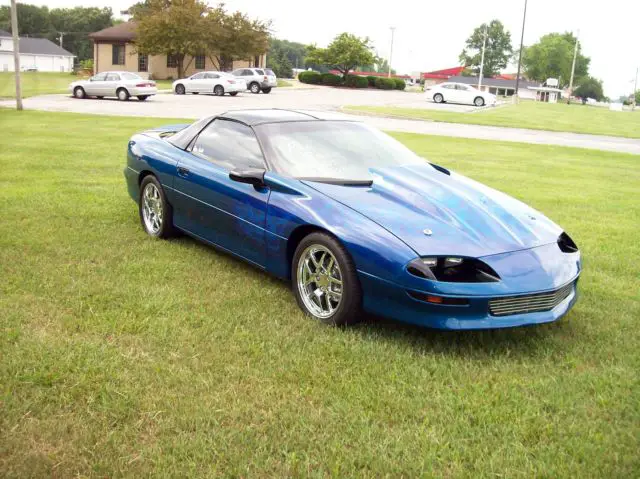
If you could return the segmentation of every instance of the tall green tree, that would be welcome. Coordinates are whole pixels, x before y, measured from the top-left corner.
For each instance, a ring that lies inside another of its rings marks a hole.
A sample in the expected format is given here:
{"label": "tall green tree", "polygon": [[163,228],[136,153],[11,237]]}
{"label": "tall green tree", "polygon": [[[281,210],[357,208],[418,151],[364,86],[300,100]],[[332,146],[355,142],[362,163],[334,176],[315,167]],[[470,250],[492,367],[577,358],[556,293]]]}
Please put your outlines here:
{"label": "tall green tree", "polygon": [[[569,85],[576,38],[571,32],[561,33],[552,33],[542,36],[538,42],[524,49],[522,59],[522,64],[526,75],[529,79],[542,82],[549,78],[557,78],[561,87],[565,87]],[[580,84],[581,79],[588,75],[590,58],[583,55],[579,45],[576,61],[574,80],[574,84]]]}
{"label": "tall green tree", "polygon": [[292,68],[305,68],[305,58],[307,49],[306,45],[299,43],[270,37],[267,58],[267,67],[272,68],[278,77],[289,77],[293,76]]}
{"label": "tall green tree", "polygon": [[[45,6],[42,7],[29,4],[17,3],[17,12],[19,20],[19,31],[20,35],[24,36],[45,37],[53,32],[49,16],[49,9]],[[0,29],[11,32],[11,15],[9,6],[2,6],[0,9]]]}
{"label": "tall green tree", "polygon": [[512,55],[513,51],[510,32],[505,29],[503,24],[498,20],[493,19],[489,24],[484,23],[475,29],[465,43],[465,47],[459,57],[460,62],[471,69],[475,75],[479,75],[482,53],[482,49],[486,33],[486,40],[483,70],[483,76],[488,77],[494,76],[506,67]]}
{"label": "tall green tree", "polygon": [[325,65],[329,67],[334,68],[342,73],[344,80],[348,75],[348,73],[357,67],[375,63],[376,60],[369,37],[361,38],[346,32],[338,35],[327,48],[323,49],[319,48],[311,47],[306,60],[310,63],[315,63]]}
{"label": "tall green tree", "polygon": [[587,98],[592,98],[598,101],[602,100],[604,97],[602,82],[599,80],[590,76],[582,77],[578,85],[574,90],[572,94],[581,98],[583,103],[586,103]]}

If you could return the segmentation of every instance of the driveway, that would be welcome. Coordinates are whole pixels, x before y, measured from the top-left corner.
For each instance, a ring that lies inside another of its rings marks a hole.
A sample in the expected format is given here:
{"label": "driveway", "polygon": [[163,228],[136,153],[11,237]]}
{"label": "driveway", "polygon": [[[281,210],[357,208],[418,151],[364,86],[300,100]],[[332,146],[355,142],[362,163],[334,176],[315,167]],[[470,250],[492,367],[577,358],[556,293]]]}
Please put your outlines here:
{"label": "driveway", "polygon": [[[128,102],[106,99],[77,100],[68,95],[48,95],[24,99],[24,107],[28,109],[84,113],[91,114],[193,119],[237,109],[268,108],[321,110],[338,110],[345,105],[362,105],[436,108],[449,111],[466,111],[475,107],[426,102],[422,94],[414,92],[342,89],[311,86],[307,88],[276,88],[269,94],[258,94],[244,93],[235,97],[225,96],[160,94],[143,103],[133,99]],[[347,115],[385,130],[408,132],[457,137],[566,146],[640,154],[640,140],[567,133],[448,123],[356,115]],[[15,107],[15,100],[0,101],[0,106]]]}

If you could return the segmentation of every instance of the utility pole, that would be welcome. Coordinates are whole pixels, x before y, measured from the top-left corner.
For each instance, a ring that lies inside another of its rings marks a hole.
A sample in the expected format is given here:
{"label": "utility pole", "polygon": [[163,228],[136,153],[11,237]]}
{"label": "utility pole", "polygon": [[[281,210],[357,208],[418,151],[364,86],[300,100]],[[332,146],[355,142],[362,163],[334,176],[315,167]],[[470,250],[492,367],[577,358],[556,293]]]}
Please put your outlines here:
{"label": "utility pole", "polygon": [[525,0],[524,6],[524,10],[522,27],[521,38],[519,54],[516,81],[514,96],[517,103],[519,97],[519,83],[521,68],[521,63],[523,47],[523,42],[525,26],[527,5],[527,0]]}
{"label": "utility pole", "polygon": [[571,96],[573,92],[573,84],[575,67],[577,55],[579,41],[578,39],[579,33],[579,29],[577,32],[575,45],[574,48],[574,53],[570,78],[569,93],[567,101],[567,104],[570,104],[571,98]]}
{"label": "utility pole", "polygon": [[391,31],[391,36],[390,53],[388,65],[388,78],[392,77],[391,76],[391,64],[392,60],[393,50],[394,37],[395,27],[390,27]]}
{"label": "utility pole", "polygon": [[59,41],[59,45],[62,49],[63,47],[63,39],[65,32],[60,32]]}
{"label": "utility pole", "polygon": [[17,9],[16,0],[11,0],[11,24],[13,41],[14,59],[16,102],[16,107],[19,111],[23,109],[20,73],[20,65],[19,42],[18,28]]}
{"label": "utility pole", "polygon": [[480,68],[478,85],[478,89],[480,89],[482,85],[483,73],[484,62],[486,43],[488,33],[487,30],[487,26],[485,25],[484,37],[483,42],[481,57],[481,63]]}

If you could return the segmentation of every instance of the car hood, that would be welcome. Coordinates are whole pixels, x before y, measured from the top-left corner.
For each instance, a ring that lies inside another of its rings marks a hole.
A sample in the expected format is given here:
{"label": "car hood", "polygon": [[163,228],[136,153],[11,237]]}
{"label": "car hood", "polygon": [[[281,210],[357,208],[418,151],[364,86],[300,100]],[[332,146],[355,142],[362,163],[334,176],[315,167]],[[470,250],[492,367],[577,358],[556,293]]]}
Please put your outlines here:
{"label": "car hood", "polygon": [[374,179],[371,187],[346,186],[308,181],[303,181],[308,185],[337,201],[361,213],[402,240],[419,255],[447,255],[479,257],[527,249],[556,242],[562,230],[543,215],[512,197],[458,174],[439,171],[427,163],[423,165],[370,169]]}

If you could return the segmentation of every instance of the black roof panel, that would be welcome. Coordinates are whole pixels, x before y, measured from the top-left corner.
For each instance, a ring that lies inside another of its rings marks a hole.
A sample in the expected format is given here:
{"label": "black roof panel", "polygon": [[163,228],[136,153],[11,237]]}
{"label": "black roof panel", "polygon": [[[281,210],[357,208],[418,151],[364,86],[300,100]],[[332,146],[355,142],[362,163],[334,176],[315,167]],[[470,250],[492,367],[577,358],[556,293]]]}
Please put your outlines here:
{"label": "black roof panel", "polygon": [[218,118],[226,118],[236,120],[252,126],[264,123],[286,122],[297,121],[307,121],[316,120],[317,118],[308,114],[291,110],[275,109],[256,109],[254,110],[237,110],[229,111],[218,116]]}

